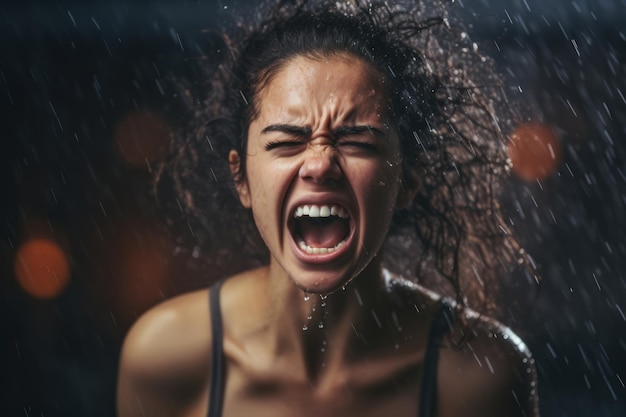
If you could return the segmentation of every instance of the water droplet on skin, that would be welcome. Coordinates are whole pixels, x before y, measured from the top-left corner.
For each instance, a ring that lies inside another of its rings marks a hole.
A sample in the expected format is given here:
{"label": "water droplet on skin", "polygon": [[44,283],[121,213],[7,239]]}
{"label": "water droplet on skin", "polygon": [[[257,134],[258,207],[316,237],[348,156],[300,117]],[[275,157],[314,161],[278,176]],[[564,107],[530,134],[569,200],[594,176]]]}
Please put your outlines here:
{"label": "water droplet on skin", "polygon": [[304,297],[303,298],[305,302],[308,301],[309,301],[310,297],[309,292],[308,294],[305,290],[304,295]]}
{"label": "water droplet on skin", "polygon": [[304,326],[303,324],[302,330],[304,331],[308,330],[308,326],[305,324]]}
{"label": "water droplet on skin", "polygon": [[318,326],[319,329],[323,329],[324,327],[324,323],[322,322],[320,322]]}

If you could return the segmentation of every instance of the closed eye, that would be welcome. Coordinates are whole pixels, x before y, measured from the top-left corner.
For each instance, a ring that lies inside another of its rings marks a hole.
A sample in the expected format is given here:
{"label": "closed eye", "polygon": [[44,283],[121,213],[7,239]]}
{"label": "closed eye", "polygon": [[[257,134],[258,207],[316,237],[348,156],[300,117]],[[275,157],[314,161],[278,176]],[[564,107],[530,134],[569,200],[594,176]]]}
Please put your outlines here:
{"label": "closed eye", "polygon": [[280,141],[271,141],[265,144],[265,150],[269,151],[274,149],[281,148],[292,148],[303,145],[305,143],[301,141],[291,140],[282,140]]}
{"label": "closed eye", "polygon": [[306,139],[311,136],[311,128],[286,124],[274,124],[265,127],[261,133],[264,134],[268,134],[274,132],[278,132],[285,139],[270,141],[265,144],[265,150],[269,151],[275,149],[283,148],[284,149],[292,149],[304,144]]}
{"label": "closed eye", "polygon": [[337,145],[344,147],[348,146],[349,147],[359,148],[360,149],[372,151],[376,151],[378,148],[375,144],[367,142],[353,141],[342,141]]}
{"label": "closed eye", "polygon": [[378,151],[381,140],[384,142],[385,135],[382,131],[374,127],[367,125],[358,125],[356,126],[343,126],[336,129],[334,133],[338,140],[337,145],[341,147],[347,147],[354,150],[372,152]]}

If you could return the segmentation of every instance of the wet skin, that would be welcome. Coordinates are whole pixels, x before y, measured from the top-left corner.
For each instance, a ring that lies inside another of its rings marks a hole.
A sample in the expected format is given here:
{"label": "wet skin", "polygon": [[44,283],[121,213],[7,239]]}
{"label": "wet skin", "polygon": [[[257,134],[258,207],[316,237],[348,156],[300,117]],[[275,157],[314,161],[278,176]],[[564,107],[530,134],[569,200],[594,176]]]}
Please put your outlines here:
{"label": "wet skin", "polygon": [[[272,256],[270,267],[272,276],[288,276],[302,289],[318,293],[328,293],[339,289],[365,268],[379,250],[387,233],[392,214],[400,197],[403,202],[410,191],[401,189],[401,159],[397,136],[389,120],[385,87],[378,71],[359,59],[343,55],[336,55],[324,60],[298,56],[288,61],[270,80],[260,94],[258,116],[249,126],[246,168],[246,178],[238,188],[242,204],[251,209],[258,229]],[[350,229],[345,245],[332,253],[311,255],[300,249],[294,237],[293,215],[296,207],[306,204],[337,204],[345,208],[349,214]]]}
{"label": "wet skin", "polygon": [[[288,60],[260,92],[258,116],[249,127],[245,180],[237,185],[241,203],[252,210],[256,225],[272,256],[268,266],[231,277],[222,286],[221,297],[227,374],[223,416],[416,416],[420,400],[421,372],[433,311],[438,303],[422,289],[400,285],[392,291],[384,284],[378,256],[394,210],[410,201],[415,191],[402,186],[398,139],[388,116],[384,78],[364,61],[347,55],[332,55],[319,60],[300,56]],[[118,416],[204,416],[209,404],[211,341],[207,289],[165,301],[142,316],[129,332],[123,347],[118,384]],[[451,349],[449,339],[442,346],[437,377],[439,416],[535,416],[529,396],[531,375],[527,357],[483,318],[475,324],[473,341],[461,349]],[[306,238],[315,245],[345,237],[345,244],[329,254],[309,254],[297,245],[298,228],[293,216],[298,205],[311,204],[341,205],[349,215],[347,233],[327,239]],[[329,295],[323,302],[317,294],[305,301],[303,290]],[[229,160],[236,173],[239,157],[232,151]],[[451,332],[458,336],[460,327]]]}

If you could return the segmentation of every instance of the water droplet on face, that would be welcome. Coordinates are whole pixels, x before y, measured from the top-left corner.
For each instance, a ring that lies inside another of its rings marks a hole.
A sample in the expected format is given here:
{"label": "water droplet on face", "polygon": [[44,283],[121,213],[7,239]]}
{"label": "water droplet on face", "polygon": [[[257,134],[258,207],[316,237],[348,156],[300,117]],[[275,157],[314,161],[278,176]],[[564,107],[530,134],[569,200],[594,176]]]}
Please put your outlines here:
{"label": "water droplet on face", "polygon": [[309,301],[310,297],[310,296],[305,290],[304,295],[304,297],[303,298],[305,302],[308,301]]}
{"label": "water droplet on face", "polygon": [[318,326],[319,329],[323,329],[324,327],[324,326],[323,322],[320,322]]}
{"label": "water droplet on face", "polygon": [[302,330],[304,331],[308,330],[308,326],[305,324],[304,326],[303,324]]}

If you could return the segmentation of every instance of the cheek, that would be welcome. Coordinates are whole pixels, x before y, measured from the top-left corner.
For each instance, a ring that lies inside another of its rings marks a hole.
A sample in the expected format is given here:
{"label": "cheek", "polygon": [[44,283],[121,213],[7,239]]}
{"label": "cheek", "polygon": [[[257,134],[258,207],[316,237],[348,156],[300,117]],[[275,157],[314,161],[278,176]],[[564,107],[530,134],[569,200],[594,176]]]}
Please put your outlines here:
{"label": "cheek", "polygon": [[283,195],[284,185],[286,183],[284,170],[279,166],[257,156],[249,155],[246,167],[247,180],[250,197],[251,208],[255,223],[261,234],[265,236],[275,225],[275,221],[280,223],[281,215],[281,203]]}
{"label": "cheek", "polygon": [[376,198],[379,205],[388,205],[382,202],[388,203],[395,200],[401,181],[401,170],[399,164],[389,163],[385,161],[384,164],[373,169],[371,168],[362,170],[362,178],[364,182],[364,188],[366,188],[366,195],[371,195],[371,198]]}

